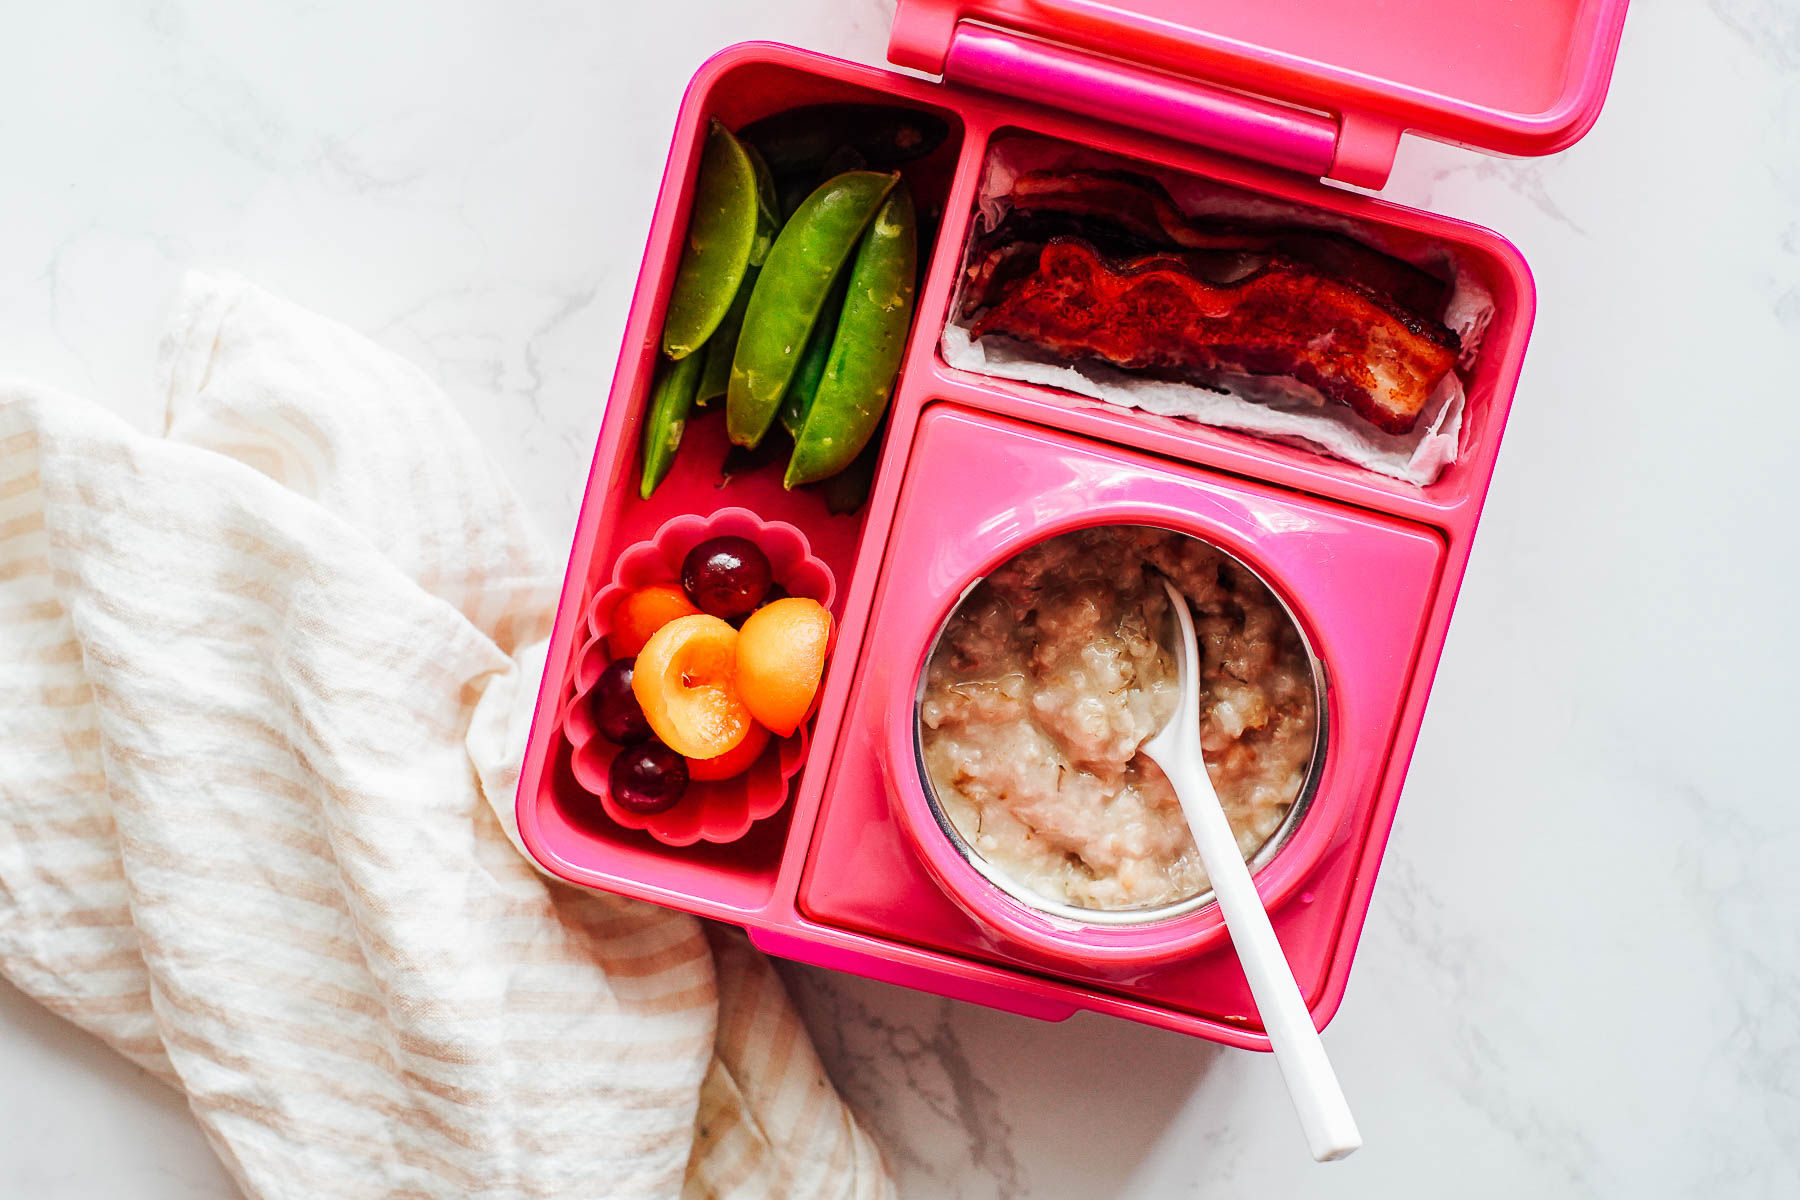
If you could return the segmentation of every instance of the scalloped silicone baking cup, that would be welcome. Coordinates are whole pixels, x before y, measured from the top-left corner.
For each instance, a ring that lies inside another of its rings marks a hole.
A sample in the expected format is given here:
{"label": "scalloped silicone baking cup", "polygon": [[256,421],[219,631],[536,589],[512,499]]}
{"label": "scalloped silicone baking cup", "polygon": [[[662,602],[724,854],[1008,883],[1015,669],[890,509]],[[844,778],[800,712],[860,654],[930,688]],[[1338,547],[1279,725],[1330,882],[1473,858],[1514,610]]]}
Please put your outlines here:
{"label": "scalloped silicone baking cup", "polygon": [[600,736],[587,696],[612,658],[605,644],[613,609],[624,595],[646,585],[678,581],[683,560],[695,544],[712,537],[735,535],[751,539],[769,558],[774,580],[791,595],[814,599],[829,608],[836,594],[832,572],[812,554],[805,536],[790,524],[764,521],[746,509],[728,508],[706,517],[684,516],[667,521],[650,540],[631,545],[617,558],[611,579],[591,600],[584,615],[589,635],[575,659],[560,725],[572,749],[572,776],[618,826],[644,832],[668,846],[687,846],[699,841],[726,843],[742,838],[756,821],[772,816],[786,804],[792,779],[804,762],[807,743],[805,724],[790,737],[774,739],[750,770],[729,780],[692,781],[680,802],[664,812],[646,815],[620,809],[610,794],[608,772],[619,748]]}
{"label": "scalloped silicone baking cup", "polygon": [[684,558],[695,545],[711,537],[734,535],[749,538],[770,560],[773,579],[793,595],[815,599],[829,610],[835,598],[835,582],[831,571],[811,553],[810,545],[799,529],[783,522],[765,521],[747,509],[726,507],[706,517],[686,515],[668,520],[651,539],[631,545],[616,560],[611,580],[590,602],[586,614],[589,636],[599,636],[617,601],[628,592],[655,583],[678,582]]}

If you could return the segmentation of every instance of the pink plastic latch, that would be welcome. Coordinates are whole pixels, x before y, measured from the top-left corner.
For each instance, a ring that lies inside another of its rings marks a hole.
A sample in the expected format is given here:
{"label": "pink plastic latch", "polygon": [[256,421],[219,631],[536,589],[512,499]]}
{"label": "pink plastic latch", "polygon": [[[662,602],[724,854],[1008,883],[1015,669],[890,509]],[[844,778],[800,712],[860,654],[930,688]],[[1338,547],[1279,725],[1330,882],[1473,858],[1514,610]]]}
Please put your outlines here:
{"label": "pink plastic latch", "polygon": [[1402,130],[1396,123],[1346,112],[1340,119],[1333,162],[1327,174],[1333,179],[1375,190],[1385,187],[1395,159]]}
{"label": "pink plastic latch", "polygon": [[945,78],[1027,101],[1048,104],[1316,176],[1331,172],[1336,155],[1338,125],[1326,116],[1158,72],[1137,68],[1037,39],[962,22],[957,28],[944,65]]}

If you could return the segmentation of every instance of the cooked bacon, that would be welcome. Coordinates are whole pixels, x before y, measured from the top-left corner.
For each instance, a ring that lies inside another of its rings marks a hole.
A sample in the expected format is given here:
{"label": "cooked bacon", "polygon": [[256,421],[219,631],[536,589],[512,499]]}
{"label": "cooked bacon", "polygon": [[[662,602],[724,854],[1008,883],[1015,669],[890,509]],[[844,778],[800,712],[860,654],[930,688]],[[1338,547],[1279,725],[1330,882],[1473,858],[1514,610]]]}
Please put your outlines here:
{"label": "cooked bacon", "polygon": [[1006,286],[1036,269],[1043,242],[1033,241],[1005,242],[985,247],[977,244],[965,270],[967,278],[963,291],[962,314],[967,319]]}
{"label": "cooked bacon", "polygon": [[1043,245],[1055,236],[1074,236],[1091,244],[1107,256],[1115,259],[1170,249],[1166,242],[1134,233],[1110,221],[1076,213],[1048,212],[1012,213],[999,227],[975,241],[965,272],[967,281],[962,291],[961,313],[966,319],[986,304],[995,290],[1034,270]]}
{"label": "cooked bacon", "polygon": [[[1056,237],[1071,237],[1089,244],[1110,261],[1173,251],[1170,247],[1144,239],[1107,222],[1075,214],[1037,213],[1010,216],[997,230],[977,240],[969,256],[961,304],[962,317],[969,318],[1012,282],[1033,272],[1044,245]],[[1266,252],[1231,250],[1194,250],[1179,252],[1185,261],[1213,282],[1231,282],[1266,264],[1271,256]]]}
{"label": "cooked bacon", "polygon": [[1219,269],[1239,256],[1156,253],[1109,262],[1091,243],[1059,236],[1044,243],[1033,271],[1001,286],[988,311],[973,324],[971,335],[1001,334],[1017,338],[1071,361],[1094,357],[1123,368],[1166,371],[1204,382],[1240,374],[1293,377],[1395,435],[1410,431],[1431,394],[1456,361],[1457,337],[1441,325],[1421,318],[1367,287],[1278,254],[1240,275]]}
{"label": "cooked bacon", "polygon": [[[1157,180],[1123,171],[1080,170],[1063,172],[1037,171],[1023,173],[1014,181],[1009,199],[1013,214],[1063,213],[1111,223],[1134,238],[1173,249],[1269,253],[1290,258],[1373,289],[1420,316],[1434,319],[1442,315],[1447,293],[1446,283],[1416,266],[1373,249],[1349,237],[1329,231],[1188,218]],[[1109,253],[1116,252],[1101,236],[1083,235]]]}

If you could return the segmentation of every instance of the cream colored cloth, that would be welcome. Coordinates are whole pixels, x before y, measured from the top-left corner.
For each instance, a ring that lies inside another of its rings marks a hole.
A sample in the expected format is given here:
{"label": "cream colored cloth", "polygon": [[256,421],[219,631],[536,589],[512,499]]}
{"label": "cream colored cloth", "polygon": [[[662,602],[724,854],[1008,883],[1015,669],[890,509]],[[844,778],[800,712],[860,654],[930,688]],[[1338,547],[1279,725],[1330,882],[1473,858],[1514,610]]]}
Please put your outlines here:
{"label": "cream colored cloth", "polygon": [[560,572],[468,429],[423,374],[350,332],[239,283],[192,278],[164,350],[169,429],[147,437],[96,406],[29,386],[0,387],[0,969],[16,985],[179,1089],[241,1188],[260,1197],[874,1197],[890,1193],[877,1153],[830,1087],[775,976],[742,939],[666,910],[565,887],[536,874],[510,843],[514,786]]}

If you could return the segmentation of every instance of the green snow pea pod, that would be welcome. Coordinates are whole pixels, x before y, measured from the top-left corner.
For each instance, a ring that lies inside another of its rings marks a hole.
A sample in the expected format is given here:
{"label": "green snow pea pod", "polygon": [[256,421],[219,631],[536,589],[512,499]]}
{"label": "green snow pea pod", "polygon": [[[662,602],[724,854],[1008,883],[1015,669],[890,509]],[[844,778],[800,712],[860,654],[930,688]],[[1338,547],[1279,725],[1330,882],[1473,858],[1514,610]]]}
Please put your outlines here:
{"label": "green snow pea pod", "polygon": [[756,173],[760,214],[758,232],[743,279],[724,318],[704,346],[705,368],[693,402],[704,407],[713,399],[726,394],[731,364],[743,319],[760,268],[782,223],[774,181],[765,162],[752,146],[744,148]]}
{"label": "green snow pea pod", "polygon": [[886,425],[885,415],[874,435],[847,468],[811,486],[823,499],[829,512],[838,515],[854,514],[866,504],[870,496],[880,457],[882,435]]}
{"label": "green snow pea pod", "polygon": [[[758,216],[757,232],[748,262],[749,267],[759,268],[765,260],[784,221],[784,217],[780,207],[774,177],[765,159],[754,147],[740,142],[752,166],[757,190]],[[740,291],[752,281],[747,278],[740,287]]]}
{"label": "green snow pea pod", "polygon": [[640,498],[647,500],[668,474],[680,443],[702,369],[704,355],[690,354],[672,363],[658,356],[657,371],[643,428]]}
{"label": "green snow pea pod", "polygon": [[791,437],[798,437],[826,366],[837,328],[849,280],[849,272],[841,272],[813,326],[804,351],[778,409],[778,420]]}
{"label": "green snow pea pod", "polygon": [[732,361],[741,330],[742,321],[760,269],[753,265],[748,270],[731,307],[701,353],[705,361],[703,372],[695,397],[695,404],[702,406],[727,393]]}
{"label": "green snow pea pod", "polygon": [[813,398],[783,482],[787,488],[824,479],[847,468],[870,441],[887,408],[901,362],[913,313],[917,276],[916,218],[909,192],[902,186],[894,188],[863,238],[851,268],[846,299],[824,375]]}
{"label": "green snow pea pod", "polygon": [[681,359],[699,349],[721,324],[763,239],[770,237],[775,203],[772,179],[765,168],[760,174],[748,150],[714,118],[702,152],[690,218],[663,328],[662,350],[670,359]]}
{"label": "green snow pea pod", "polygon": [[773,423],[811,331],[835,279],[856,248],[859,239],[898,180],[898,174],[852,171],[838,176],[817,188],[780,231],[756,281],[735,351],[727,395],[727,431],[735,444],[755,447]]}

